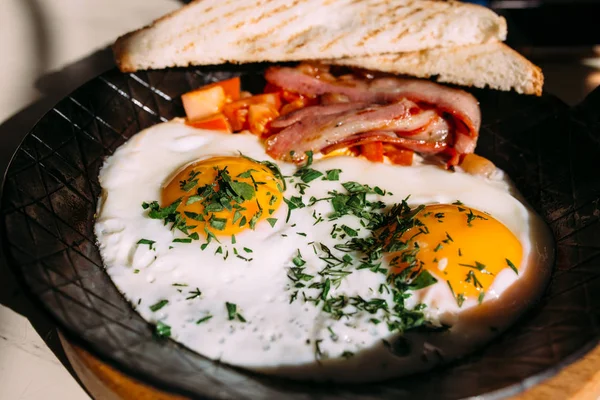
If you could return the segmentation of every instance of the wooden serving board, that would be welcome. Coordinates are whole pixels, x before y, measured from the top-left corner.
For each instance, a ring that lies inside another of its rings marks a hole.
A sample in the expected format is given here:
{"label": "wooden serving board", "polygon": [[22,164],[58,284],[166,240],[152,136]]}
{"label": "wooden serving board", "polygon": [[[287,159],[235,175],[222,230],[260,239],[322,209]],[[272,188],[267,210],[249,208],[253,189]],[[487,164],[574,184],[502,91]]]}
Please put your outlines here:
{"label": "wooden serving board", "polygon": [[[59,335],[65,352],[74,370],[92,397],[97,400],[182,400],[186,398],[171,394],[154,388],[137,380],[127,376],[99,360],[85,350],[67,341],[64,336]],[[582,359],[569,366],[553,377],[539,384],[512,398],[512,400],[600,400],[600,345]]]}

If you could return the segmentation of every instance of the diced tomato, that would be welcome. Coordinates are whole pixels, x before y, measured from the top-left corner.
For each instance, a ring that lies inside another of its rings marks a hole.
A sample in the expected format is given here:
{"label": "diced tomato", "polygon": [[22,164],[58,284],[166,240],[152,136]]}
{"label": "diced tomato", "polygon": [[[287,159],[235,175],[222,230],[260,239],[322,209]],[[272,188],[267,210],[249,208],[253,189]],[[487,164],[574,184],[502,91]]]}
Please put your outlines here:
{"label": "diced tomato", "polygon": [[187,121],[186,124],[196,128],[212,130],[223,131],[228,133],[232,133],[232,127],[228,120],[223,114],[219,113],[203,119]]}
{"label": "diced tomato", "polygon": [[229,120],[234,132],[249,128],[248,123],[248,119],[249,107],[252,105],[267,105],[271,107],[277,112],[281,107],[281,101],[279,93],[270,93],[268,94],[257,95],[245,98],[241,98],[238,100],[225,105],[222,112]]}
{"label": "diced tomato", "polygon": [[283,89],[280,87],[269,82],[268,81],[263,90],[264,93],[277,93],[282,91]]}
{"label": "diced tomato", "polygon": [[274,106],[275,109],[279,110],[281,107],[281,101],[279,93],[270,93],[266,94],[256,95],[240,99],[231,103],[225,105],[224,112],[226,115],[236,109],[242,108],[246,108],[252,104],[268,104]]}
{"label": "diced tomato", "polygon": [[385,154],[392,163],[398,165],[408,166],[412,165],[413,161],[414,151],[410,150],[398,148],[391,146],[386,146]]}
{"label": "diced tomato", "polygon": [[240,97],[240,78],[236,77],[223,81],[214,83],[186,93],[181,97],[187,117],[191,120],[197,120],[209,117],[214,114],[220,113],[223,107],[226,103],[238,100]]}
{"label": "diced tomato", "polygon": [[361,145],[361,155],[362,155],[369,160],[375,162],[383,162],[383,142],[372,142],[366,143]]}
{"label": "diced tomato", "polygon": [[213,83],[204,87],[209,89],[210,87],[219,86],[223,88],[225,95],[229,101],[235,101],[240,98],[241,88],[241,82],[239,77],[236,77]]}
{"label": "diced tomato", "polygon": [[296,93],[285,90],[284,89],[281,93],[282,98],[285,102],[290,103],[296,101],[300,99],[304,99],[306,96]]}
{"label": "diced tomato", "polygon": [[223,112],[229,121],[231,125],[233,132],[238,132],[248,128],[248,123],[247,125],[248,117],[248,108],[239,108],[235,109],[224,109]]}
{"label": "diced tomato", "polygon": [[268,123],[279,116],[279,113],[275,107],[269,104],[263,103],[265,104],[251,104],[248,109],[248,120],[249,130],[254,134],[259,135],[264,135],[267,131],[267,127]]}
{"label": "diced tomato", "polygon": [[299,99],[309,98],[308,97],[298,93],[292,92],[270,83],[267,83],[264,89],[264,93],[279,93],[281,98],[283,102],[287,103],[291,103]]}
{"label": "diced tomato", "polygon": [[184,94],[181,99],[187,116],[189,120],[196,120],[208,117],[221,111],[226,101],[226,97],[224,89],[220,86],[213,86],[206,88],[201,88]]}

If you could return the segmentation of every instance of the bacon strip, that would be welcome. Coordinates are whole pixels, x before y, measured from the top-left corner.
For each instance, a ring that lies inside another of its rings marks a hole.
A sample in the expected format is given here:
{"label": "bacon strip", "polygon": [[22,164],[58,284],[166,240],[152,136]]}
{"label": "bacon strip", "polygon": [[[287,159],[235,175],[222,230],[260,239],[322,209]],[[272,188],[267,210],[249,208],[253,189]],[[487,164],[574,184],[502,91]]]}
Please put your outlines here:
{"label": "bacon strip", "polygon": [[481,121],[481,116],[477,100],[467,92],[423,80],[409,79],[403,79],[392,77],[379,78],[371,80],[351,80],[343,84],[327,82],[306,74],[297,69],[286,67],[270,67],[265,74],[265,78],[270,83],[290,91],[309,96],[317,96],[329,93],[345,95],[351,102],[372,103],[389,103],[404,99],[432,105],[440,111],[450,114],[456,122],[455,136],[453,140],[456,151],[461,154],[472,153],[475,148]]}
{"label": "bacon strip", "polygon": [[326,106],[317,106],[298,111],[296,116],[284,116],[282,122],[275,120],[271,126],[286,126],[282,131],[268,138],[266,144],[268,153],[274,158],[299,162],[303,160],[307,151],[320,151],[325,148],[343,142],[357,134],[374,131],[387,131],[396,136],[400,135],[415,136],[409,143],[441,142],[445,140],[448,130],[447,126],[438,122],[439,116],[434,110],[429,110],[413,113],[415,109],[419,110],[413,102],[404,98],[397,102],[387,105],[361,105],[353,107],[342,107],[338,104]]}
{"label": "bacon strip", "polygon": [[339,149],[356,146],[372,142],[380,142],[394,144],[424,154],[435,154],[445,150],[448,144],[444,141],[434,141],[420,140],[402,137],[397,136],[394,132],[386,131],[371,131],[350,136],[335,144],[326,147],[321,151],[326,154]]}
{"label": "bacon strip", "polygon": [[278,118],[271,123],[271,128],[280,129],[291,125],[307,117],[312,117],[319,114],[320,116],[333,114],[362,108],[367,105],[364,103],[337,103],[339,104],[310,106],[296,110]]}

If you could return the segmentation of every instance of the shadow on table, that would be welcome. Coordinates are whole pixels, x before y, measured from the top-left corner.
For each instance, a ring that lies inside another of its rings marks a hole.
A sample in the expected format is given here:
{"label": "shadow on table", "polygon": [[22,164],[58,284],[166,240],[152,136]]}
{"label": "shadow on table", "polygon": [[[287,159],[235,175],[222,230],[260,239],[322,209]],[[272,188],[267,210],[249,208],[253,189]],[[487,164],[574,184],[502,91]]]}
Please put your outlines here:
{"label": "shadow on table", "polygon": [[[47,112],[60,100],[89,80],[115,66],[110,47],[106,47],[58,71],[40,76],[35,83],[35,87],[41,94],[39,99],[0,124],[0,198],[6,170],[13,154],[25,136],[43,115]],[[60,342],[55,324],[46,314],[32,303],[23,290],[0,251],[0,304],[27,318],[33,327],[54,354],[77,381],[81,384],[67,359]],[[28,14],[36,43],[37,65],[37,72],[44,71],[48,63],[50,47],[47,42],[47,28],[42,10],[38,0],[24,0],[23,8]],[[189,3],[191,0],[178,0],[182,3]]]}
{"label": "shadow on table", "polygon": [[[12,116],[0,125],[0,137],[2,141],[0,147],[0,174],[3,183],[5,174],[12,155],[24,137],[42,116],[47,112],[61,99],[90,79],[114,67],[111,49],[107,47],[94,53],[89,56],[66,67],[59,71],[41,76],[35,83],[35,87],[41,94],[40,99]],[[44,312],[37,308],[29,299],[21,288],[20,284],[8,266],[4,257],[0,257],[0,303],[28,319],[33,327],[50,349],[75,379],[79,381],[68,361],[61,346],[55,325]]]}

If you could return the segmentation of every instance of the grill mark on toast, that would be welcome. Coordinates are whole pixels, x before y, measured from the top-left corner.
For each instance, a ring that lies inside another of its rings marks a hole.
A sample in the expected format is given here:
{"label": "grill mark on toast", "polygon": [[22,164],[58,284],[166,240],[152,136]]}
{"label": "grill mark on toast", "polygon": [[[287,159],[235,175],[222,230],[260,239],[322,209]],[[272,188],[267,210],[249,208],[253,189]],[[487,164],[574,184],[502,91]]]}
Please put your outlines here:
{"label": "grill mark on toast", "polygon": [[275,0],[267,0],[265,1],[259,1],[255,3],[246,5],[244,5],[226,13],[222,17],[226,19],[227,18],[231,17],[244,11],[268,4]]}
{"label": "grill mark on toast", "polygon": [[[290,36],[286,42],[291,43],[295,40],[299,38],[312,30],[314,28],[308,28],[304,30]],[[300,43],[299,43],[292,48],[288,49],[287,52],[288,54],[293,52],[305,46],[308,43],[305,41]]]}
{"label": "grill mark on toast", "polygon": [[[366,33],[356,44],[356,46],[364,46],[367,41],[376,36],[380,33],[386,31],[390,27],[396,24],[397,22],[396,20],[392,20],[377,28],[371,30]],[[386,11],[386,13],[394,13],[401,9],[406,8],[413,4],[411,3],[408,5],[398,5],[389,10]],[[420,6],[418,9],[412,10],[406,15],[401,17],[403,18],[408,17],[414,14],[423,10]]]}
{"label": "grill mark on toast", "polygon": [[320,51],[325,51],[332,47],[335,44],[348,35],[344,34],[341,34],[343,35],[339,35],[329,42],[324,45],[320,48]]}
{"label": "grill mark on toast", "polygon": [[[255,24],[266,18],[275,16],[276,15],[280,13],[282,13],[294,7],[301,2],[299,1],[301,0],[296,0],[291,3],[292,4],[282,5],[272,10],[266,12],[250,21],[251,24]],[[271,1],[273,0],[269,0],[267,1]]]}
{"label": "grill mark on toast", "polygon": [[[264,1],[259,1],[254,4],[240,7],[234,10],[222,15],[218,15],[214,17],[203,25],[202,28],[212,25],[218,22],[224,18],[230,17],[239,12],[241,12],[271,2],[275,0],[268,0]],[[227,0],[220,4],[216,7],[209,7],[203,12],[207,12],[223,8],[239,0]],[[179,33],[176,37],[179,38],[185,36],[185,35],[198,29],[198,26],[193,26]],[[243,21],[238,23],[231,28],[238,29],[246,23]],[[183,10],[184,9],[189,6],[184,6]]]}
{"label": "grill mark on toast", "polygon": [[[397,42],[408,33],[410,32],[410,26],[402,30],[399,35],[392,39],[392,43],[396,43]],[[422,26],[428,21],[441,13],[440,11],[436,11],[426,16],[424,20],[419,21],[420,25]],[[415,14],[424,10],[423,8],[420,8],[413,10],[403,17],[404,18],[412,17]]]}
{"label": "grill mark on toast", "polygon": [[[266,37],[272,34],[276,31],[288,24],[292,22],[299,17],[295,15],[290,18],[281,22],[275,26],[269,29],[254,36],[242,39],[235,43],[238,44],[249,43],[257,41]],[[277,43],[272,43],[272,47],[278,46],[281,42]]]}
{"label": "grill mark on toast", "polygon": [[[200,28],[197,26],[192,26],[177,34],[175,38],[180,38],[190,33],[191,32],[198,30]],[[201,27],[204,28],[210,25],[214,24],[220,20],[221,18],[220,16],[216,16],[207,22]]]}
{"label": "grill mark on toast", "polygon": [[[374,8],[385,4],[389,4],[391,2],[388,0],[382,0],[378,2],[373,2],[369,4],[369,8]],[[410,6],[410,4],[408,5],[404,4],[406,5],[400,5],[403,6]]]}
{"label": "grill mark on toast", "polygon": [[177,51],[177,53],[182,52],[184,52],[191,49],[195,47],[195,42],[192,41],[183,46],[181,49]]}
{"label": "grill mark on toast", "polygon": [[[421,26],[425,25],[427,22],[437,16],[440,13],[434,13],[432,14],[431,14],[426,17],[421,22]],[[408,30],[405,30],[405,31],[401,33],[393,39],[392,38],[392,43],[396,43],[397,42],[404,36],[408,33]]]}
{"label": "grill mark on toast", "polygon": [[[207,22],[204,26],[205,28],[207,25],[211,25],[215,23],[220,19],[222,18],[218,16],[216,17],[215,17]],[[194,29],[198,28],[196,27],[192,28]]]}

